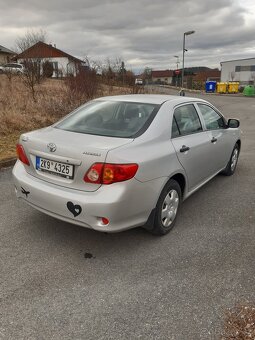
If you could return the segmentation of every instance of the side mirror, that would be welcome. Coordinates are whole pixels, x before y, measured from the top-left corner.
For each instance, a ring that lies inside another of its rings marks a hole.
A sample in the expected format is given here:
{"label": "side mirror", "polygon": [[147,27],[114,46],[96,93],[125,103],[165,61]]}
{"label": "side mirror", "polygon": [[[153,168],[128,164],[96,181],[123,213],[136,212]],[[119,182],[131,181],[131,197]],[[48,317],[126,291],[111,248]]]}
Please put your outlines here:
{"label": "side mirror", "polygon": [[235,119],[229,119],[228,122],[228,127],[231,128],[237,128],[241,125],[240,124],[239,120]]}

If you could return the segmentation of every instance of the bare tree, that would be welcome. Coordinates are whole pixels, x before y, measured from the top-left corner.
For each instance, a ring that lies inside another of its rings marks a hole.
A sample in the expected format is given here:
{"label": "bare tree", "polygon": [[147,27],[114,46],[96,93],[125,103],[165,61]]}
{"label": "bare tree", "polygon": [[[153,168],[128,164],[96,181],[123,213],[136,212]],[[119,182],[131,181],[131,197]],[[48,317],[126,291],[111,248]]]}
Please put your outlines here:
{"label": "bare tree", "polygon": [[10,83],[11,83],[13,76],[13,72],[10,68],[6,68],[4,73],[8,79]]}
{"label": "bare tree", "polygon": [[[41,62],[41,58],[34,58],[24,57],[22,61],[25,67],[25,71],[22,75],[22,79],[25,85],[31,94],[34,101],[36,101],[36,93],[35,89],[37,84],[41,84],[40,83],[44,77],[44,70],[43,65],[44,66]],[[39,42],[39,41],[44,42],[46,41],[47,33],[42,29],[34,30],[30,28],[24,35],[17,38],[16,41],[16,50],[20,53],[25,51],[32,46]],[[38,49],[38,56],[40,55],[40,51]],[[40,46],[37,47],[40,49]]]}
{"label": "bare tree", "polygon": [[145,67],[145,68],[143,72],[143,78],[146,84],[150,83],[152,79],[152,69],[148,67]]}
{"label": "bare tree", "polygon": [[27,30],[27,31],[24,35],[17,38],[15,43],[16,47],[15,45],[16,50],[20,53],[24,51],[35,44],[40,41],[45,42],[47,37],[47,33],[42,28],[38,30],[32,30],[34,29]]}
{"label": "bare tree", "polygon": [[23,75],[22,73],[22,79],[24,84],[30,92],[34,101],[35,102],[36,102],[36,98],[35,93],[36,84],[38,84],[38,65],[37,63],[32,61],[33,60],[26,60],[25,65],[25,71]]}

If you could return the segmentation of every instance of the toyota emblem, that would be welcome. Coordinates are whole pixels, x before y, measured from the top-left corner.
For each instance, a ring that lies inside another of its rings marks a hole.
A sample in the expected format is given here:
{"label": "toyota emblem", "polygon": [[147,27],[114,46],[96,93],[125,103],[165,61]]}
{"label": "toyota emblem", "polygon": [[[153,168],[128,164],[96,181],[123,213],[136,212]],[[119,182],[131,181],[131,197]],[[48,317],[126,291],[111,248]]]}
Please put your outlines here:
{"label": "toyota emblem", "polygon": [[55,152],[57,148],[55,144],[54,143],[50,143],[47,145],[47,149],[48,148],[50,152]]}

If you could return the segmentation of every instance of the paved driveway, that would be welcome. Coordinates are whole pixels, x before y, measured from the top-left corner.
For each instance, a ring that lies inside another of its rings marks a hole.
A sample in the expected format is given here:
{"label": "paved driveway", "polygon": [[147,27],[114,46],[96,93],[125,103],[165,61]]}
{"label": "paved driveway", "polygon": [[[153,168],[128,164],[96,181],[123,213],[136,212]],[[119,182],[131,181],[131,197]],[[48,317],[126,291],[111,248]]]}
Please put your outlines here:
{"label": "paved driveway", "polygon": [[225,308],[231,306],[238,301],[255,300],[255,170],[255,99],[229,96],[204,95],[207,99],[220,108],[227,116],[240,118],[243,132],[242,152],[236,174],[229,178],[218,176],[196,193],[183,204],[182,212],[174,230],[165,237],[154,237],[140,228],[117,234],[104,234],[85,229],[56,220],[41,213],[16,200],[11,180],[11,169],[0,171],[0,339],[176,339],[181,340],[216,339]]}

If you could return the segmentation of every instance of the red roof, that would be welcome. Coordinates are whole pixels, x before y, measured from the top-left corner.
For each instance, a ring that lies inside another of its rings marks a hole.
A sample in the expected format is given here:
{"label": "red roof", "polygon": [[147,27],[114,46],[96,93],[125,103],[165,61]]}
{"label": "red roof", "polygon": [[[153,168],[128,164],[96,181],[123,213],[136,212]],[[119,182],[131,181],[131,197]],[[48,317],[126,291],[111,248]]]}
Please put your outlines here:
{"label": "red roof", "polygon": [[79,59],[70,55],[63,51],[56,48],[49,44],[49,45],[43,42],[40,41],[35,44],[29,48],[18,55],[15,57],[18,59],[40,58],[48,58],[63,57],[67,57],[67,58],[77,62],[81,62],[83,61]]}
{"label": "red roof", "polygon": [[156,71],[152,71],[152,77],[155,78],[164,78],[173,77],[173,71],[171,70],[154,70]]}

